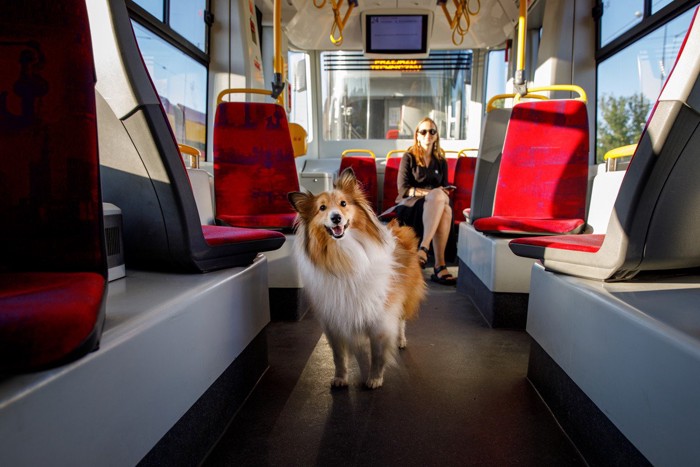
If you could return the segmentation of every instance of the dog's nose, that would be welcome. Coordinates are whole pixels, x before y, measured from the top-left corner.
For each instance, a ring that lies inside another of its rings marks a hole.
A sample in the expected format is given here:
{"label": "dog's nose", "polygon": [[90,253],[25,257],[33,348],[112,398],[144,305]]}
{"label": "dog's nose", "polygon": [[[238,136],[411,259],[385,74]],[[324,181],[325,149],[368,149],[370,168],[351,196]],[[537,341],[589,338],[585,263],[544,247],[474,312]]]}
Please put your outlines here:
{"label": "dog's nose", "polygon": [[338,213],[333,213],[332,215],[331,213],[330,219],[332,223],[337,225],[341,223],[342,219],[341,215]]}

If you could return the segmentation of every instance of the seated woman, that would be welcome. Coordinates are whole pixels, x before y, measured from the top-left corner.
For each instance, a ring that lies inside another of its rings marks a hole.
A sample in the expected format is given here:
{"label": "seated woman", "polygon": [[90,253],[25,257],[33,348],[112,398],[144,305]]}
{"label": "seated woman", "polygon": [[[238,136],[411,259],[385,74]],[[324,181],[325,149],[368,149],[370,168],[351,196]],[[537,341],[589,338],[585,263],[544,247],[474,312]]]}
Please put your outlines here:
{"label": "seated woman", "polygon": [[444,153],[440,147],[436,124],[431,118],[424,118],[418,125],[414,134],[414,143],[402,157],[397,178],[398,190],[397,205],[395,210],[399,221],[403,224],[412,226],[421,240],[418,253],[423,268],[428,260],[429,247],[432,242],[435,259],[434,270],[431,280],[444,285],[455,285],[456,280],[447,269],[445,258],[445,252],[452,224],[452,213],[448,192],[454,187],[448,187],[448,168]]}

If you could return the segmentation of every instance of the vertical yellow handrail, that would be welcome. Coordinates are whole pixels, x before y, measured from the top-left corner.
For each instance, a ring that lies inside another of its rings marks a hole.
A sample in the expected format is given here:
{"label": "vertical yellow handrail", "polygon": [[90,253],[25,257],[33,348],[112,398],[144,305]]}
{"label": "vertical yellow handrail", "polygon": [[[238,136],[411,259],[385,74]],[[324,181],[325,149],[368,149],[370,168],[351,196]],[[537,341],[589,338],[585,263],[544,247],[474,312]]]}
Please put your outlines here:
{"label": "vertical yellow handrail", "polygon": [[519,94],[523,95],[527,93],[525,74],[525,60],[526,40],[527,18],[527,0],[520,0],[520,10],[518,24],[518,44],[516,68],[514,83],[515,87]]}
{"label": "vertical yellow handrail", "polygon": [[285,86],[285,81],[283,77],[284,65],[281,49],[281,39],[282,35],[281,26],[281,19],[282,15],[281,4],[281,0],[274,0],[274,6],[273,21],[274,25],[273,30],[274,54],[273,67],[274,71],[271,96],[275,99],[277,99],[280,105],[284,106],[284,100],[283,93]]}

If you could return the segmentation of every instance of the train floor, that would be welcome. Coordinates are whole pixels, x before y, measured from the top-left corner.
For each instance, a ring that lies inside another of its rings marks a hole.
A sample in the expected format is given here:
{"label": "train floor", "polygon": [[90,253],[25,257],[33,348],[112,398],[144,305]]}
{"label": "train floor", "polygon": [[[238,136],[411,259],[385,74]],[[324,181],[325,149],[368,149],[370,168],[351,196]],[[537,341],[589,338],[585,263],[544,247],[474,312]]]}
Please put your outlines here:
{"label": "train floor", "polygon": [[408,347],[400,352],[396,364],[387,370],[382,389],[366,390],[361,383],[356,365],[352,368],[350,387],[343,389],[330,389],[333,367],[331,351],[314,317],[309,313],[299,322],[272,322],[267,328],[269,368],[203,464],[207,466],[529,466],[577,466],[586,464],[526,378],[530,341],[525,331],[490,329],[467,297],[450,287],[429,282],[429,293],[418,318],[407,325]]}

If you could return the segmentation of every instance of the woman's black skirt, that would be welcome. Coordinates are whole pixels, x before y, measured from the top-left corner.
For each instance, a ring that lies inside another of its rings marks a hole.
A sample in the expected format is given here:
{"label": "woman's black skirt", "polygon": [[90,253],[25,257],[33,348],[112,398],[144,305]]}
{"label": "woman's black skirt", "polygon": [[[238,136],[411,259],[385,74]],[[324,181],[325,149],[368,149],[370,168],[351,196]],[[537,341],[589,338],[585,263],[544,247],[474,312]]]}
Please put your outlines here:
{"label": "woman's black skirt", "polygon": [[395,211],[397,215],[397,218],[400,224],[409,226],[413,228],[419,238],[422,238],[423,234],[423,212],[425,200],[425,196],[417,200],[413,206],[406,206],[400,205],[396,207]]}

